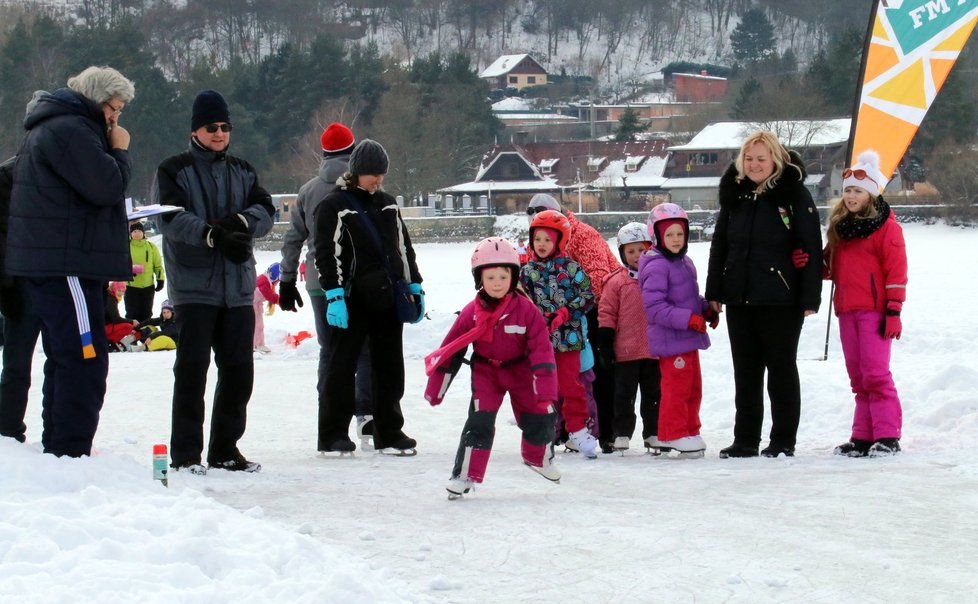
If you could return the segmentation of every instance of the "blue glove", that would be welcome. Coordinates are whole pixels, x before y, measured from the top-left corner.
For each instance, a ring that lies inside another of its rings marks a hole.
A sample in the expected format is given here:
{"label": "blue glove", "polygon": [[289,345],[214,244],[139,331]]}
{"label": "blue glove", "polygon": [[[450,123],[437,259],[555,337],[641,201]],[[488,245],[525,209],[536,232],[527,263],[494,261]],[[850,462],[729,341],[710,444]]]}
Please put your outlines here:
{"label": "blue glove", "polygon": [[326,316],[327,323],[331,326],[343,329],[348,328],[348,312],[344,297],[344,292],[342,288],[337,288],[324,292],[327,304]]}
{"label": "blue glove", "polygon": [[413,283],[409,285],[409,290],[411,294],[417,297],[420,310],[418,317],[412,324],[417,324],[424,318],[425,314],[424,292],[420,283]]}

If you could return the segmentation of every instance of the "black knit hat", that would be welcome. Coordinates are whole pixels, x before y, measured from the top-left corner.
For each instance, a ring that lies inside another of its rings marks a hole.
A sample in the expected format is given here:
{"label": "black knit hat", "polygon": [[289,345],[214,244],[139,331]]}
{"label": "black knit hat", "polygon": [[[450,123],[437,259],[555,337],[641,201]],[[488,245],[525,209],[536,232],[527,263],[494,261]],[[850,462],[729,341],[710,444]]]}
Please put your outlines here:
{"label": "black knit hat", "polygon": [[389,168],[389,159],[386,150],[376,141],[369,139],[363,139],[353,150],[350,156],[349,163],[350,172],[356,175],[383,175],[387,173]]}
{"label": "black knit hat", "polygon": [[225,99],[219,92],[212,90],[205,90],[198,93],[193,104],[191,126],[191,131],[194,131],[203,126],[208,124],[220,122],[231,123],[228,105]]}
{"label": "black knit hat", "polygon": [[138,222],[133,222],[130,226],[130,232],[137,230],[145,232],[145,230],[144,225],[140,222],[136,221]]}

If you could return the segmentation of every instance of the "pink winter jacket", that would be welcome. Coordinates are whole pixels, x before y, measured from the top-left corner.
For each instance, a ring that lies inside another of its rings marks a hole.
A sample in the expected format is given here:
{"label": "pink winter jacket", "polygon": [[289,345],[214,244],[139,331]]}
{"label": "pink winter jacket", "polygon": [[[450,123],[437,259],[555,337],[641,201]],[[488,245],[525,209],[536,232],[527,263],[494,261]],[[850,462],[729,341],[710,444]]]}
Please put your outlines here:
{"label": "pink winter jacket", "polygon": [[884,224],[868,237],[837,241],[831,256],[831,277],[836,286],[833,302],[836,314],[864,309],[883,313],[889,300],[892,310],[900,310],[906,298],[907,272],[906,248],[902,231],[892,212]]}
{"label": "pink winter jacket", "polygon": [[[476,340],[473,344],[474,356],[503,364],[497,370],[526,374],[526,379],[532,379],[538,402],[551,402],[557,399],[557,379],[554,352],[550,342],[550,335],[542,315],[533,302],[523,295],[514,295],[490,334],[491,338]],[[475,326],[477,313],[491,312],[481,306],[481,301],[477,298],[464,307],[443,341],[443,345],[453,341]],[[440,402],[439,398],[430,402],[435,405]],[[524,360],[509,364],[522,356]],[[433,374],[432,379],[439,378]]]}
{"label": "pink winter jacket", "polygon": [[614,352],[616,361],[623,362],[652,358],[650,352],[646,333],[648,326],[641,295],[641,291],[637,278],[633,278],[625,267],[621,267],[606,278],[603,288],[603,295],[599,304],[598,326],[602,328],[606,327],[615,330]]}
{"label": "pink winter jacket", "polygon": [[564,252],[581,266],[585,273],[591,280],[595,301],[599,304],[603,289],[602,285],[608,275],[621,267],[620,261],[611,250],[607,242],[596,229],[580,221],[572,211],[565,211],[571,228],[571,235]]}

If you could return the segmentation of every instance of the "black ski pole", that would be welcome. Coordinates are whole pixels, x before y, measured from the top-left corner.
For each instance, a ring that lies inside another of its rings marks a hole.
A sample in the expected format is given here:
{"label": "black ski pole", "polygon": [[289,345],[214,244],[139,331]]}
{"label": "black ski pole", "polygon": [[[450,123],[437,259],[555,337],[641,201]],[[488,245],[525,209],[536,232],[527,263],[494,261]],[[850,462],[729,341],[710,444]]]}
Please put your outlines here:
{"label": "black ski pole", "polygon": [[828,310],[828,314],[824,350],[822,361],[826,361],[828,357],[829,339],[830,330],[832,319],[832,307],[834,296],[834,291],[835,285],[833,280],[830,290],[830,296]]}

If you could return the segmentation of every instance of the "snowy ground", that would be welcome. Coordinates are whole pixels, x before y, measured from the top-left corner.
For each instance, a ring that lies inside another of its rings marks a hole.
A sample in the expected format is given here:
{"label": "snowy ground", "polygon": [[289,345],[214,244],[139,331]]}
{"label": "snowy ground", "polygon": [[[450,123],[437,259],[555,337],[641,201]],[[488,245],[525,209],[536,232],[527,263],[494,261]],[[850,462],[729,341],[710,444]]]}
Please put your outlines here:
{"label": "snowy ground", "polygon": [[[712,332],[713,347],[702,355],[704,376],[703,433],[709,448],[703,460],[656,459],[637,451],[587,461],[569,453],[561,455],[562,484],[551,485],[519,463],[518,433],[511,416],[502,412],[486,483],[461,501],[447,502],[444,490],[468,403],[466,369],[441,407],[431,409],[423,399],[422,356],[437,346],[458,308],[474,293],[467,267],[472,244],[428,244],[417,246],[431,320],[406,329],[408,384],[403,404],[407,432],[420,442],[417,458],[389,458],[361,452],[348,460],[316,457],[315,340],[290,351],[282,342],[287,333],[314,329],[310,308],[265,317],[271,352],[256,363],[256,386],[242,452],[264,465],[261,474],[173,475],[169,490],[151,481],[151,445],[168,440],[173,352],[114,354],[94,458],[63,461],[39,454],[39,389],[35,389],[28,414],[29,446],[0,441],[0,601],[199,602],[489,602],[548,601],[615,602],[959,602],[972,600],[978,588],[973,566],[978,550],[978,462],[972,454],[978,434],[978,373],[972,354],[978,331],[969,302],[976,297],[975,266],[978,231],[909,224],[910,285],[902,340],[895,344],[893,369],[905,408],[904,453],[892,459],[841,459],[830,454],[833,446],[847,440],[853,410],[834,320],[828,362],[821,362],[827,306],[807,322],[800,347],[803,413],[796,458],[719,460],[715,453],[732,440],[732,369],[725,328]],[[693,243],[689,251],[704,277],[708,243]],[[276,259],[274,252],[260,253],[261,267]],[[34,374],[39,385],[42,356],[38,352]]]}

